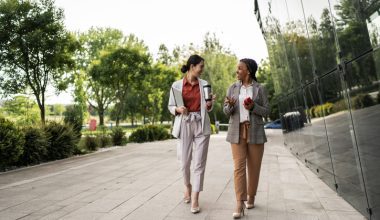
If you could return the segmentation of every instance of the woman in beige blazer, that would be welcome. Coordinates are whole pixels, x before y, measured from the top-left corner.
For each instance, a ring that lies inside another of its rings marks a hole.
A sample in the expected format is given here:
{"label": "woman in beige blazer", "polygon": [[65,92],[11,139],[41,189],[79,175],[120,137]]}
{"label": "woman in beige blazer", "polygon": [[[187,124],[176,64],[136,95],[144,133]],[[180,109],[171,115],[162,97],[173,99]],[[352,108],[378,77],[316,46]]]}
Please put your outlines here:
{"label": "woman in beige blazer", "polygon": [[[210,119],[208,114],[212,109],[215,96],[212,96],[212,101],[206,101],[203,86],[208,85],[207,81],[200,79],[204,66],[204,59],[197,55],[192,55],[188,60],[181,70],[185,74],[184,78],[173,83],[170,92],[170,96],[168,106],[171,114],[175,115],[175,120],[172,133],[174,137],[179,138],[179,143],[177,151],[177,155],[181,161],[181,169],[183,173],[185,189],[184,203],[191,203],[191,212],[195,214],[201,211],[198,202],[199,194],[203,189],[204,176],[211,130]],[[190,183],[190,167],[192,160],[194,165],[193,176],[193,184]],[[182,99],[184,103],[177,103]],[[175,93],[179,95],[176,100]]]}
{"label": "woman in beige blazer", "polygon": [[[264,144],[267,140],[264,129],[264,125],[263,116],[269,115],[269,106],[267,96],[262,86],[258,83],[255,75],[258,67],[256,62],[251,59],[243,59],[239,62],[236,73],[238,81],[230,86],[227,92],[223,110],[226,115],[229,116],[229,125],[227,137],[227,141],[231,143],[232,152],[234,164],[234,177],[235,191],[237,203],[235,212],[233,214],[233,218],[239,218],[243,216],[245,207],[249,209],[254,207],[255,197],[259,179],[261,165],[264,149]],[[248,178],[245,174],[248,173]]]}

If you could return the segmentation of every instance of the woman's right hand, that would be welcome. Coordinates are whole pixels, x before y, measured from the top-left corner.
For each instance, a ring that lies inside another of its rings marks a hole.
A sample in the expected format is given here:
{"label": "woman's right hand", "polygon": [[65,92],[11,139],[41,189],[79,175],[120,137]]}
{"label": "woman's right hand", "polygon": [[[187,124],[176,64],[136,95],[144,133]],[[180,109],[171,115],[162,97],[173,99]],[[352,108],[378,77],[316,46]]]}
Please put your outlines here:
{"label": "woman's right hand", "polygon": [[180,114],[187,115],[188,113],[188,109],[186,107],[182,106],[178,107],[175,109],[176,112]]}
{"label": "woman's right hand", "polygon": [[229,98],[231,97],[226,96],[225,99],[224,103],[230,105],[228,106],[233,107],[235,105],[236,101],[237,100],[233,97]]}

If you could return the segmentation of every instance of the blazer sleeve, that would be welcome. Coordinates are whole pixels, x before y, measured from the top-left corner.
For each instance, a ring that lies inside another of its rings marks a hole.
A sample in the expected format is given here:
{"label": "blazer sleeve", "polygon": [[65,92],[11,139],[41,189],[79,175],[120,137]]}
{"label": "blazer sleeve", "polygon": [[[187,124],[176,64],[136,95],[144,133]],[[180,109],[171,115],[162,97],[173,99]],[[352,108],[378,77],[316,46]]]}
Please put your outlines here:
{"label": "blazer sleeve", "polygon": [[175,116],[176,114],[177,116],[175,109],[176,109],[176,105],[173,92],[173,85],[175,84],[173,84],[169,91],[170,95],[168,104],[168,108],[171,114]]}
{"label": "blazer sleeve", "polygon": [[256,114],[265,117],[269,115],[270,114],[270,110],[269,103],[266,91],[264,88],[265,87],[260,86],[259,89],[259,91],[260,99],[263,100],[261,105],[255,102],[254,105],[253,109],[251,110],[251,114]]}
{"label": "blazer sleeve", "polygon": [[[235,110],[235,106],[230,106],[229,104],[225,103],[224,103],[223,107],[223,111],[225,115],[229,117],[234,111]],[[231,95],[233,92],[233,86],[230,86],[227,91],[227,92],[226,96],[229,97],[231,97]]]}

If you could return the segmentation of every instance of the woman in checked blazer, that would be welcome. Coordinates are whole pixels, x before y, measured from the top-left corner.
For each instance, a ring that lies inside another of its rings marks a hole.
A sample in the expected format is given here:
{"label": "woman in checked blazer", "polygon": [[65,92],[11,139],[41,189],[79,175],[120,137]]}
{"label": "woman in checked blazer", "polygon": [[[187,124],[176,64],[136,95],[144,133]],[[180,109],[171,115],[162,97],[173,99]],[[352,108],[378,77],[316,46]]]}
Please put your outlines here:
{"label": "woman in checked blazer", "polygon": [[[229,125],[227,137],[227,141],[231,143],[232,152],[234,164],[234,177],[235,191],[237,203],[235,212],[233,214],[233,218],[241,218],[244,214],[244,208],[254,208],[255,197],[257,190],[261,165],[264,149],[264,144],[267,140],[264,129],[264,125],[263,116],[269,115],[269,106],[267,96],[262,86],[258,83],[255,75],[258,67],[256,62],[251,59],[242,59],[239,63],[236,71],[238,82],[231,85],[228,89],[224,104],[223,112],[229,117]],[[248,178],[245,174],[248,173]]]}

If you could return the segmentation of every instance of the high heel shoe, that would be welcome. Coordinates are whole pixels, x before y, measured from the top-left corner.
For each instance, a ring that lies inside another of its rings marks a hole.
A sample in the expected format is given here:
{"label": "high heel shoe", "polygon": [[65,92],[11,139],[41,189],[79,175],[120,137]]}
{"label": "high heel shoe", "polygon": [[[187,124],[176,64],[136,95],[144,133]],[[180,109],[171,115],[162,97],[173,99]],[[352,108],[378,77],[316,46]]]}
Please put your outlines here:
{"label": "high heel shoe", "polygon": [[184,203],[188,204],[189,203],[191,202],[191,198],[189,197],[185,197],[184,199]]}
{"label": "high heel shoe", "polygon": [[255,207],[255,205],[253,204],[245,203],[245,205],[247,209],[251,209]]}
{"label": "high heel shoe", "polygon": [[250,196],[247,200],[247,202],[245,202],[245,205],[247,209],[251,209],[255,207],[254,203],[255,201],[255,197],[253,197],[253,201],[252,204],[248,203],[248,201],[249,201],[251,197]]}
{"label": "high heel shoe", "polygon": [[199,206],[194,208],[192,206],[191,208],[191,212],[194,214],[196,214],[200,212],[200,207]]}
{"label": "high heel shoe", "polygon": [[185,197],[184,197],[183,201],[185,201],[183,202],[187,204],[191,202],[191,190],[192,192],[191,187],[192,187],[191,184],[187,187],[190,188],[189,192],[189,196]]}
{"label": "high heel shoe", "polygon": [[235,219],[239,219],[244,216],[244,208],[243,206],[240,210],[240,212],[236,213],[234,211],[233,215],[234,220]]}

